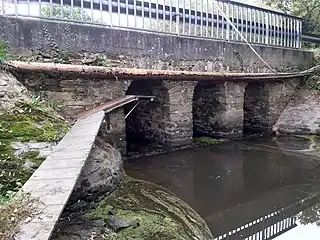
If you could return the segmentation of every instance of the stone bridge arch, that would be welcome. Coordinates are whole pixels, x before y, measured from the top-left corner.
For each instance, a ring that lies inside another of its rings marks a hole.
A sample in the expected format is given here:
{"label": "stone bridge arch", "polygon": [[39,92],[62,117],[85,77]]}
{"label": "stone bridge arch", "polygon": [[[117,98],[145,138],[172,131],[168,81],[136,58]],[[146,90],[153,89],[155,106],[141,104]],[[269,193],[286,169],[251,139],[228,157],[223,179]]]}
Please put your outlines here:
{"label": "stone bridge arch", "polygon": [[223,82],[203,81],[199,81],[195,88],[193,96],[193,137],[214,137],[233,138],[242,136],[243,124],[243,98],[245,83]]}
{"label": "stone bridge arch", "polygon": [[[129,152],[148,147],[165,147],[167,144],[166,122],[169,117],[169,95],[168,90],[163,81],[147,80],[133,80],[126,91],[126,95],[151,95],[157,97],[152,101],[140,101],[136,107],[127,117],[125,121],[126,127],[125,126],[127,149]],[[126,116],[136,104],[136,102],[125,105],[124,110]]]}

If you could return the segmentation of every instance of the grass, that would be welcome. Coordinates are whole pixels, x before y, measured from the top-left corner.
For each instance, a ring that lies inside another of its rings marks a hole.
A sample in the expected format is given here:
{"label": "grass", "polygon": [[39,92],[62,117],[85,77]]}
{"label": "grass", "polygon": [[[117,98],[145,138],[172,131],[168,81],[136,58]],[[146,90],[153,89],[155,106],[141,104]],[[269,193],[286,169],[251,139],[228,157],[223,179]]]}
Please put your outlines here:
{"label": "grass", "polygon": [[0,63],[1,63],[5,60],[7,59],[8,55],[8,48],[4,41],[0,40]]}
{"label": "grass", "polygon": [[18,230],[18,226],[21,222],[26,220],[31,217],[34,212],[36,212],[36,208],[34,204],[36,200],[31,198],[29,195],[22,193],[16,195],[3,205],[2,206],[0,202],[0,240],[7,240],[12,239],[13,234]]}
{"label": "grass", "polygon": [[[68,124],[63,120],[56,117],[53,109],[38,97],[29,102],[23,102],[17,103],[15,108],[9,111],[0,114],[0,202],[4,202],[8,200],[8,193],[17,192],[32,174],[37,167],[41,164],[44,159],[43,157],[39,157],[39,151],[33,151],[25,152],[17,156],[12,146],[13,142],[56,142],[62,139],[65,134],[68,130]],[[25,166],[26,163],[31,163],[32,166]]]}
{"label": "grass", "polygon": [[219,138],[221,139],[206,137],[197,137],[199,138],[195,138],[194,140],[196,143],[211,144],[215,144],[219,143],[224,142],[227,140],[225,139]]}

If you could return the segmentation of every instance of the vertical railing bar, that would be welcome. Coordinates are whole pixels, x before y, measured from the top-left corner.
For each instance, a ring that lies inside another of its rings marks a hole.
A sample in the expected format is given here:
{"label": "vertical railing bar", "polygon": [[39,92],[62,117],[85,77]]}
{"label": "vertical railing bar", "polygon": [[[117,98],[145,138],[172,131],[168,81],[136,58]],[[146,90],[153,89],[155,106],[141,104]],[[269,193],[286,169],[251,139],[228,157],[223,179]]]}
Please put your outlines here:
{"label": "vertical railing bar", "polygon": [[[17,0],[14,0],[15,15],[18,16],[18,11]],[[41,0],[38,0],[39,8],[39,15],[42,16],[42,13]]]}
{"label": "vertical railing bar", "polygon": [[156,31],[159,31],[159,9],[158,4],[159,6],[159,0],[156,0]]}
{"label": "vertical railing bar", "polygon": [[141,9],[142,13],[141,11],[142,21],[142,29],[146,28],[144,26],[145,22],[145,18],[143,17],[145,17],[144,10],[144,0],[142,0],[141,3],[141,7],[142,11]]}
{"label": "vertical railing bar", "polygon": [[93,5],[93,0],[90,0],[91,14],[91,20],[92,22],[94,18]]}
{"label": "vertical railing bar", "polygon": [[[4,0],[1,0],[1,12],[4,16],[6,14],[5,11],[5,7]],[[28,8],[28,15],[30,15],[29,8],[29,3],[30,5],[29,1],[31,0],[27,0]]]}
{"label": "vertical railing bar", "polygon": [[[50,0],[49,3],[49,16],[50,18],[53,17],[53,4],[52,0]],[[28,17],[30,14],[30,7],[29,9],[30,0],[27,1],[28,7],[27,6],[28,10]]]}
{"label": "vertical railing bar", "polygon": [[198,0],[195,0],[195,29],[194,33],[196,37],[197,35],[197,18],[198,20],[197,15],[197,8]]}
{"label": "vertical railing bar", "polygon": [[254,27],[253,25],[254,38],[254,42],[257,42],[257,24],[256,26],[257,22],[257,18],[256,20],[257,16],[256,18],[257,12],[257,10],[254,10],[253,13],[253,21]]}
{"label": "vertical railing bar", "polygon": [[226,17],[227,17],[226,21],[227,27],[226,34],[226,38],[229,42],[230,38],[230,24],[228,20],[227,22],[227,19],[230,20],[230,2],[229,2],[225,4],[226,6]]}
{"label": "vertical railing bar", "polygon": [[248,23],[249,29],[249,39],[251,43],[252,41],[252,9],[248,9],[249,19],[249,25]]}
{"label": "vertical railing bar", "polygon": [[270,36],[269,38],[270,34],[270,27],[269,29],[270,20],[269,18],[270,14],[268,11],[266,14],[266,44],[269,45],[270,43]]}
{"label": "vertical railing bar", "polygon": [[172,32],[172,13],[173,15],[172,10],[172,0],[170,0],[170,27],[169,30],[171,34]]}
{"label": "vertical railing bar", "polygon": [[217,6],[219,5],[219,1],[215,1],[216,7],[216,18],[217,16],[216,21],[216,38],[219,38],[219,8]]}
{"label": "vertical railing bar", "polygon": [[[81,0],[80,3],[80,17],[82,22],[84,20],[83,15],[83,9],[84,11],[83,6],[83,0]],[[107,0],[109,1],[111,0]]]}
{"label": "vertical railing bar", "polygon": [[258,10],[257,13],[258,30],[258,34],[257,39],[258,43],[261,43],[261,37],[262,39],[261,32],[261,11]]}
{"label": "vertical railing bar", "polygon": [[[70,9],[71,15],[71,20],[74,20],[74,13],[73,9],[74,5],[73,0],[70,0],[71,5]],[[92,1],[93,0],[91,0],[91,1]]]}
{"label": "vertical railing bar", "polygon": [[211,4],[211,17],[212,15],[211,19],[212,23],[211,28],[211,37],[214,38],[214,4],[213,0],[209,1]]}
{"label": "vertical railing bar", "polygon": [[295,25],[295,47],[298,48],[299,48],[298,44],[299,38],[298,37],[298,33],[299,21],[297,20],[295,20],[296,24]]}
{"label": "vertical railing bar", "polygon": [[276,33],[275,31],[276,40],[276,45],[279,45],[279,16],[277,13],[276,17],[275,22],[276,20],[275,28]]}
{"label": "vertical railing bar", "polygon": [[163,32],[166,32],[166,19],[165,21],[166,15],[165,4],[165,0],[163,2],[163,17],[162,15],[163,19],[162,23],[163,21]]}
{"label": "vertical railing bar", "polygon": [[191,36],[192,35],[191,30],[192,32],[191,23],[191,9],[192,11],[191,3],[192,5],[191,0],[189,0],[189,35]]}
{"label": "vertical railing bar", "polygon": [[179,37],[180,35],[180,13],[179,9],[180,11],[180,6],[179,1],[181,0],[177,0],[176,9],[176,32]]}
{"label": "vertical railing bar", "polygon": [[151,0],[149,0],[148,5],[149,3],[149,9],[148,7],[149,12],[148,17],[149,15],[149,29],[152,29],[152,23],[151,19],[152,21],[151,7]]}
{"label": "vertical railing bar", "polygon": [[208,3],[210,2],[207,0],[206,1],[206,37],[208,37],[209,33],[209,8],[208,10],[209,6]]}
{"label": "vertical railing bar", "polygon": [[203,34],[203,0],[201,0],[201,11],[200,9],[201,13],[200,20],[201,20],[200,27],[200,35],[202,38]]}
{"label": "vertical railing bar", "polygon": [[272,17],[273,29],[273,45],[276,45],[276,15],[275,14],[271,15],[274,17]]}
{"label": "vertical railing bar", "polygon": [[100,0],[100,7],[99,5],[100,13],[100,22],[102,25],[103,21],[103,14],[102,1],[104,0]]}
{"label": "vertical railing bar", "polygon": [[183,34],[185,34],[186,20],[185,22],[186,14],[186,0],[183,0],[183,8],[182,6],[183,10],[183,25],[182,23],[183,27],[183,31],[182,29]]}
{"label": "vertical railing bar", "polygon": [[126,8],[126,22],[127,20],[126,26],[129,27],[129,8],[128,4],[129,6],[128,0],[125,0]]}
{"label": "vertical railing bar", "polygon": [[248,25],[249,27],[248,20],[248,16],[249,8],[246,7],[245,10],[245,32],[246,30],[245,34],[245,38],[249,41],[251,40],[248,40],[248,35],[249,37],[248,30]]}
{"label": "vertical railing bar", "polygon": [[[229,9],[231,12],[231,21],[234,25],[234,5],[230,5],[229,3],[229,7],[231,7],[231,9]],[[233,28],[231,26],[231,40],[234,40],[234,34],[235,32]]]}
{"label": "vertical railing bar", "polygon": [[[240,7],[238,6],[236,6],[236,12],[237,12],[236,16],[237,20],[236,18],[237,22],[236,26],[238,30],[239,31],[240,31],[239,28],[239,17],[240,13],[239,15]],[[239,34],[236,33],[236,39],[238,42],[239,38]]]}
{"label": "vertical railing bar", "polygon": [[299,44],[299,48],[303,47],[302,46],[302,22],[303,21],[299,20],[299,29],[300,27],[299,34],[299,41],[300,39]]}
{"label": "vertical railing bar", "polygon": [[291,19],[290,23],[291,21],[291,43],[290,47],[293,48],[293,37],[294,29],[293,20],[291,17],[290,21]]}
{"label": "vertical railing bar", "polygon": [[[111,28],[113,25],[112,10],[112,0],[108,0],[108,6],[109,10],[108,8],[109,12],[110,24]],[[136,0],[134,0],[134,3],[136,3]],[[136,11],[136,8],[135,9]]]}
{"label": "vertical railing bar", "polygon": [[[120,0],[117,0],[117,9],[118,17],[117,15],[118,21],[118,26],[121,26],[121,18],[120,15],[121,17],[120,12],[121,14],[120,7]],[[90,0],[91,2],[94,0]]]}
{"label": "vertical railing bar", "polygon": [[243,19],[244,21],[243,17],[243,14],[244,10],[243,12],[243,7],[240,7],[240,13],[241,27],[241,34],[244,35],[244,26]]}

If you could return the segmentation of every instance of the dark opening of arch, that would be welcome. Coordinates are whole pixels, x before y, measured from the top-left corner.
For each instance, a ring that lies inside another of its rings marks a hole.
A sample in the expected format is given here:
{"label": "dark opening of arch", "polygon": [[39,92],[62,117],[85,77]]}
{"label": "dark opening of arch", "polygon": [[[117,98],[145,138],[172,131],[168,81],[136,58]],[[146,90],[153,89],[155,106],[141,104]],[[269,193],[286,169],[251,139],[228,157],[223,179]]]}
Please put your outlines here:
{"label": "dark opening of arch", "polygon": [[256,133],[260,133],[264,132],[265,126],[268,126],[268,119],[267,114],[269,103],[269,94],[264,83],[250,83],[245,87],[244,102],[244,113],[243,134],[248,135]]}
{"label": "dark opening of arch", "polygon": [[[133,111],[129,115],[126,119],[126,135],[127,151],[130,152],[140,151],[146,149],[165,146],[167,139],[165,129],[166,120],[169,116],[169,95],[167,90],[162,81],[140,80],[135,80],[130,85],[126,93],[128,95],[144,95],[155,96],[154,101],[141,101]],[[126,105],[124,109],[125,115],[129,113],[136,103],[136,102]]]}
{"label": "dark opening of arch", "polygon": [[218,84],[207,82],[199,82],[196,86],[194,91],[193,100],[193,138],[202,137],[218,137],[222,136],[223,128],[224,128],[222,123],[223,121],[222,113],[226,111],[226,103],[225,88],[223,84]]}

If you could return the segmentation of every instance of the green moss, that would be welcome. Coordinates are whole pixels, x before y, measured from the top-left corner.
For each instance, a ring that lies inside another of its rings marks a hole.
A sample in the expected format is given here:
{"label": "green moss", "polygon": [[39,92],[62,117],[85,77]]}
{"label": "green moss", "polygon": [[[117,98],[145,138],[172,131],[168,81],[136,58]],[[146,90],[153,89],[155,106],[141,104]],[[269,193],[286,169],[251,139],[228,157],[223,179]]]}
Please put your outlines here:
{"label": "green moss", "polygon": [[198,137],[200,138],[195,138],[194,141],[198,143],[213,144],[219,143],[227,141],[226,139],[219,139],[207,137]]}
{"label": "green moss", "polygon": [[93,219],[100,218],[104,219],[107,224],[111,216],[116,217],[122,220],[139,223],[137,225],[122,229],[116,233],[112,233],[107,234],[107,239],[115,239],[120,240],[129,239],[150,240],[148,239],[159,240],[171,240],[212,239],[211,233],[203,219],[189,206],[173,194],[166,189],[157,185],[150,183],[133,179],[127,177],[124,183],[112,194],[102,200],[97,208],[90,211],[86,217]]}
{"label": "green moss", "polygon": [[318,135],[306,135],[302,136],[304,139],[312,141],[313,140],[320,140],[320,136]]}
{"label": "green moss", "polygon": [[34,170],[29,167],[25,167],[24,164],[28,161],[33,163],[35,167],[39,166],[45,158],[38,157],[39,152],[35,151],[25,153],[20,156],[15,156],[12,146],[12,142],[49,142],[58,141],[65,135],[68,130],[68,126],[66,122],[55,117],[51,112],[44,110],[40,110],[35,104],[19,103],[14,109],[9,112],[2,113],[0,116],[0,194],[2,200],[5,199],[8,192],[17,191],[31,175]]}

